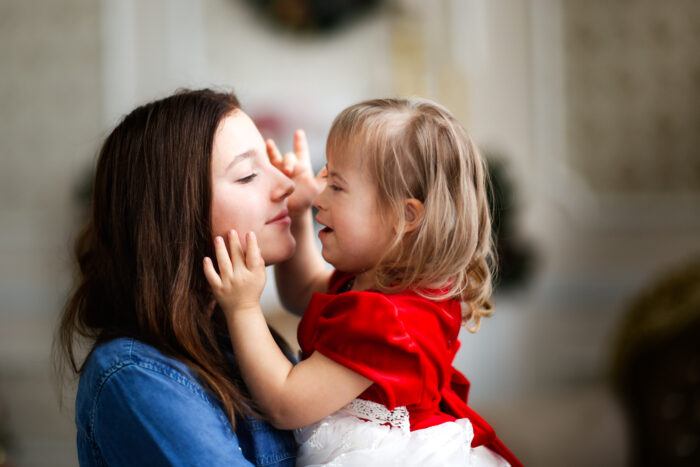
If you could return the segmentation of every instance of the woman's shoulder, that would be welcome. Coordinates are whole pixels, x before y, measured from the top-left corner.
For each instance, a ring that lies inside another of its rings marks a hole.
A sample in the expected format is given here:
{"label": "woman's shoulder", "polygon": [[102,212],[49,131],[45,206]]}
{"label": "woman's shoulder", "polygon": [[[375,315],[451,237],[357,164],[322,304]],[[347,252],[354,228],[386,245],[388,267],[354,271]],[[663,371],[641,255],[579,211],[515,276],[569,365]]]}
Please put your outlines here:
{"label": "woman's shoulder", "polygon": [[110,373],[118,371],[122,368],[132,365],[151,369],[162,372],[175,373],[179,376],[184,377],[195,378],[191,369],[184,363],[177,359],[167,355],[158,349],[146,343],[134,338],[120,337],[96,344],[87,358],[84,372],[95,373],[106,376]]}
{"label": "woman's shoulder", "polygon": [[[125,403],[136,404],[140,399],[135,397],[131,398],[120,398],[116,392],[123,393],[157,394],[178,393],[185,397],[193,396],[218,410],[218,405],[213,397],[202,385],[191,369],[184,363],[163,353],[155,347],[133,338],[122,337],[96,344],[88,356],[81,374],[76,399],[76,416],[79,421],[95,411],[99,404]],[[116,396],[119,401],[109,401]]]}
{"label": "woman's shoulder", "polygon": [[[97,391],[110,379],[128,379],[134,369],[144,370],[140,373],[145,376],[138,379],[139,384],[151,384],[159,386],[170,383],[184,385],[194,392],[204,396],[202,386],[193,372],[186,364],[165,354],[156,348],[137,339],[125,337],[122,337],[96,344],[88,356],[80,380],[79,392],[85,385],[90,386],[85,388]],[[149,374],[154,377],[148,379]]]}
{"label": "woman's shoulder", "polygon": [[280,459],[280,464],[293,463],[294,447],[289,434],[276,431],[264,421],[241,416],[235,432],[216,398],[206,389],[188,366],[150,345],[132,338],[119,338],[96,345],[88,358],[81,376],[76,399],[76,422],[78,430],[79,457],[87,459],[113,459],[116,463],[129,464],[118,460],[130,452],[140,452],[142,456],[152,456],[154,463],[168,463],[180,465],[203,462],[218,465],[225,459],[230,461],[230,465],[242,465],[246,458],[258,464],[261,459],[273,456]]}
{"label": "woman's shoulder", "polygon": [[158,349],[144,342],[134,338],[126,337],[119,337],[103,342],[97,343],[90,353],[86,362],[86,366],[95,366],[102,369],[106,369],[113,366],[123,364],[140,364],[146,362],[156,362],[181,369],[186,369],[187,367],[176,359],[166,355]]}

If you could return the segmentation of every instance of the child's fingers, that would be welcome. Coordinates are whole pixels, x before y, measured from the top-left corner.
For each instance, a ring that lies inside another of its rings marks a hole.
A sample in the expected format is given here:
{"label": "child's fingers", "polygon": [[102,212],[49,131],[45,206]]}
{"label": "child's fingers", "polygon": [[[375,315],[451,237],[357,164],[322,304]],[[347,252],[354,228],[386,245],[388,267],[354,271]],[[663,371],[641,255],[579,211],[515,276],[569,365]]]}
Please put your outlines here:
{"label": "child's fingers", "polygon": [[245,265],[245,261],[239,237],[237,231],[231,230],[229,233],[229,244],[230,254],[232,259],[234,271],[244,265]]}
{"label": "child's fingers", "polygon": [[297,158],[295,154],[291,152],[289,152],[284,155],[284,161],[283,163],[284,171],[287,175],[291,176],[293,173],[297,164]]}
{"label": "child's fingers", "polygon": [[215,269],[212,261],[209,257],[205,257],[203,261],[204,274],[208,282],[212,288],[216,288],[221,287],[222,283],[220,278]]}
{"label": "child's fingers", "polygon": [[283,162],[283,158],[280,152],[275,143],[273,139],[266,139],[266,148],[269,159],[273,166],[279,169],[281,168]]}
{"label": "child's fingers", "polygon": [[261,256],[255,233],[251,231],[252,232],[248,232],[246,239],[247,240],[246,257],[246,264],[249,270],[253,270],[264,264],[264,262]]}
{"label": "child's fingers", "polygon": [[299,129],[294,132],[294,151],[296,155],[301,163],[305,163],[309,158],[309,153],[308,142],[304,130]]}
{"label": "child's fingers", "polygon": [[232,276],[233,272],[233,268],[223,237],[217,236],[215,240],[215,252],[219,270],[220,276],[223,278]]}

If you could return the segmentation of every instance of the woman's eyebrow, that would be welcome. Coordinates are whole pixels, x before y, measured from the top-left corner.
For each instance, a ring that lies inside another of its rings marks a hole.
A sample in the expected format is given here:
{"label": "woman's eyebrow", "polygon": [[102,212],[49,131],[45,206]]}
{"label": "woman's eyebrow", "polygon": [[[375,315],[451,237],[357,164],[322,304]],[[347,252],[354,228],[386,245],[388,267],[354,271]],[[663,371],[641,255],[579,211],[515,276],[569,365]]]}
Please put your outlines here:
{"label": "woman's eyebrow", "polygon": [[246,151],[234,157],[234,158],[224,171],[228,171],[230,169],[238,163],[246,159],[248,159],[255,156],[256,155],[256,151],[254,149],[250,149]]}

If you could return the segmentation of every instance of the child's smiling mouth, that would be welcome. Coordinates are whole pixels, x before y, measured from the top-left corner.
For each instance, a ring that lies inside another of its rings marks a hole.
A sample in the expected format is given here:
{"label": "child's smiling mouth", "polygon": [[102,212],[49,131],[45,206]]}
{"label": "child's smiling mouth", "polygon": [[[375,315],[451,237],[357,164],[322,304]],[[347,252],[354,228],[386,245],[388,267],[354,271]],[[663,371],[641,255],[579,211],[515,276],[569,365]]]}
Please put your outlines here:
{"label": "child's smiling mouth", "polygon": [[315,218],[316,222],[318,222],[323,228],[319,231],[319,235],[322,233],[329,233],[333,232],[333,229],[328,226],[317,217]]}

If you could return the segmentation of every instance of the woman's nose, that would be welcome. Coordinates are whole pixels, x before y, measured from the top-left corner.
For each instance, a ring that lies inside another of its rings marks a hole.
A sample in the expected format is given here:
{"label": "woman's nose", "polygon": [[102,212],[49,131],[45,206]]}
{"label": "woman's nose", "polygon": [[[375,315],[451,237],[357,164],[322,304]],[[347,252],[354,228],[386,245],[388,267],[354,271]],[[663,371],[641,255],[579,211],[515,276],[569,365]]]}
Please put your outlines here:
{"label": "woman's nose", "polygon": [[281,201],[290,196],[294,192],[295,188],[295,183],[289,178],[280,171],[275,171],[276,173],[277,182],[275,188],[272,193],[272,197],[274,201]]}

